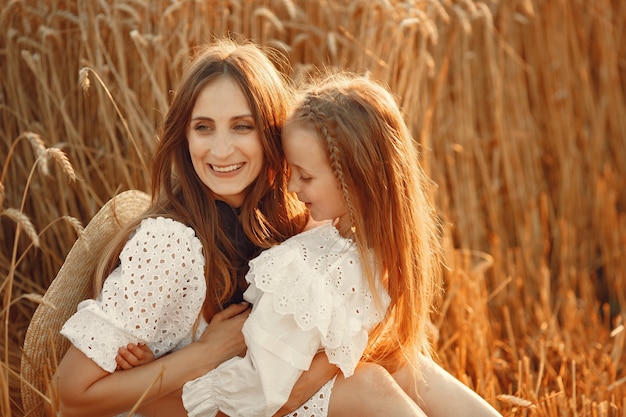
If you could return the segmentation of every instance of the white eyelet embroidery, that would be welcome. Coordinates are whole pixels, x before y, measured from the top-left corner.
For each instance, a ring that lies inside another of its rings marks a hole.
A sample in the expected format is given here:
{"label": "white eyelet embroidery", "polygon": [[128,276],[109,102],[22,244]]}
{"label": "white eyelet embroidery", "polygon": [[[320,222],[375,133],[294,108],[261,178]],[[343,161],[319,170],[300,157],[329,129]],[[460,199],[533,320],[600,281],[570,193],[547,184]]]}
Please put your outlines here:
{"label": "white eyelet embroidery", "polygon": [[[120,255],[120,264],[105,281],[102,292],[96,300],[86,300],[80,303],[77,311],[64,325],[62,332],[74,345],[104,369],[111,372],[115,369],[115,356],[119,347],[138,342],[146,343],[157,357],[191,342],[193,325],[198,317],[205,297],[206,289],[202,246],[193,229],[171,219],[159,218],[144,219],[124,247]],[[205,330],[203,324],[199,331]]]}

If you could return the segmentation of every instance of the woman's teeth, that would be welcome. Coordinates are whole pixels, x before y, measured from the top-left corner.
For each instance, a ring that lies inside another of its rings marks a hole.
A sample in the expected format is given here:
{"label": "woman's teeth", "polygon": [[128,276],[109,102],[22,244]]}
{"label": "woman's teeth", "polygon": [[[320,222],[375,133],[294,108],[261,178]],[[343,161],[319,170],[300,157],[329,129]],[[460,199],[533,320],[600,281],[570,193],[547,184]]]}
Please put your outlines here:
{"label": "woman's teeth", "polygon": [[234,164],[236,165],[223,166],[219,166],[211,165],[211,167],[214,171],[222,173],[230,172],[238,169],[242,167],[244,165],[242,164]]}

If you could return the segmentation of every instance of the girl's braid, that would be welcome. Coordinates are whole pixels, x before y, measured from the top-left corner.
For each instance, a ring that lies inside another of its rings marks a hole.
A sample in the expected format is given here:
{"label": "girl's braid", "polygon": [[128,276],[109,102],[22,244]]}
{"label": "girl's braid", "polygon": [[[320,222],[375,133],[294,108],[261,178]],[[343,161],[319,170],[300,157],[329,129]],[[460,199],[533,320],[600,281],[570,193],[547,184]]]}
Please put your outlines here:
{"label": "girl's braid", "polygon": [[[333,139],[331,128],[333,122],[332,118],[326,115],[319,106],[327,101],[322,100],[315,101],[312,93],[308,93],[305,98],[303,105],[304,113],[310,122],[317,128],[321,138],[325,141],[329,156],[332,169],[336,176],[341,187],[349,213],[352,225],[354,225],[355,217],[354,207],[352,203],[348,187],[344,175],[343,168],[341,164],[341,152]],[[314,105],[317,101],[318,105]]]}

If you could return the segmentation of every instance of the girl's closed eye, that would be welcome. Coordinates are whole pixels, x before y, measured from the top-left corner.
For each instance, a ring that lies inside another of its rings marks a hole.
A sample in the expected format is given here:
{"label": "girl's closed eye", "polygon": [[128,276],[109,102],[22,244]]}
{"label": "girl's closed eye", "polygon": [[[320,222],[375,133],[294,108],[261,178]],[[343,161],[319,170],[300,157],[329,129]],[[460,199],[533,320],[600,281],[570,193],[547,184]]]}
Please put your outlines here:
{"label": "girl's closed eye", "polygon": [[295,167],[295,168],[290,165],[288,169],[288,174],[289,178],[297,178],[297,181],[304,183],[308,183],[312,180],[312,176],[308,174],[303,172],[301,168],[297,167]]}

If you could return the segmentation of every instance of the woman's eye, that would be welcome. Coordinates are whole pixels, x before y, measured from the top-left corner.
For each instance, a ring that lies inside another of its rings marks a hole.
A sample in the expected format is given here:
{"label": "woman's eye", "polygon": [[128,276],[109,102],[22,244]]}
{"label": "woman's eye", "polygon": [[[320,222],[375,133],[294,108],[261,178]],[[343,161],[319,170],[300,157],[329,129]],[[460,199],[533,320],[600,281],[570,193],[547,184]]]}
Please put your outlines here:
{"label": "woman's eye", "polygon": [[312,178],[310,177],[308,177],[300,176],[300,181],[306,183],[310,182]]}
{"label": "woman's eye", "polygon": [[237,131],[243,131],[241,132],[249,131],[254,129],[254,126],[246,124],[239,124],[234,127],[234,129]]}
{"label": "woman's eye", "polygon": [[193,129],[199,132],[205,132],[209,130],[211,128],[207,125],[203,124],[199,124],[195,126],[194,127]]}

